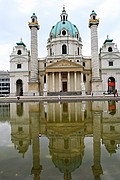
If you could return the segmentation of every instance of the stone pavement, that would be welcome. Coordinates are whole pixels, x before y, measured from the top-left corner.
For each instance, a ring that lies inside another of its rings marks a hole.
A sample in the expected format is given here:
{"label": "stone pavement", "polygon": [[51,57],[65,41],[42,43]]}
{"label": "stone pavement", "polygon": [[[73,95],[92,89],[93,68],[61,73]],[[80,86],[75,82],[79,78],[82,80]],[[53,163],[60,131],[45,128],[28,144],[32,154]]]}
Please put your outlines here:
{"label": "stone pavement", "polygon": [[13,97],[9,96],[11,97],[0,97],[0,103],[4,103],[6,102],[10,103],[15,102],[32,102],[47,101],[51,101],[49,102],[56,101],[110,101],[108,100],[120,101],[120,96],[115,96],[115,97],[112,95],[95,95],[93,96],[89,95],[81,96],[83,95],[80,95],[76,96],[19,96],[19,99],[17,96]]}

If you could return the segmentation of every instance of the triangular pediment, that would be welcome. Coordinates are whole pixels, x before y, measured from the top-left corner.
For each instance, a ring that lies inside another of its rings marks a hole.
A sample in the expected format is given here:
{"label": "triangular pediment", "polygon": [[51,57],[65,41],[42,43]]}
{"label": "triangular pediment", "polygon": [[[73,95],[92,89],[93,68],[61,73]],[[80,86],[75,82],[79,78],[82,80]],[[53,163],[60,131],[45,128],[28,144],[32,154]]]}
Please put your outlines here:
{"label": "triangular pediment", "polygon": [[51,64],[46,67],[46,69],[49,68],[83,68],[83,66],[74,62],[64,59],[63,59],[59,61]]}

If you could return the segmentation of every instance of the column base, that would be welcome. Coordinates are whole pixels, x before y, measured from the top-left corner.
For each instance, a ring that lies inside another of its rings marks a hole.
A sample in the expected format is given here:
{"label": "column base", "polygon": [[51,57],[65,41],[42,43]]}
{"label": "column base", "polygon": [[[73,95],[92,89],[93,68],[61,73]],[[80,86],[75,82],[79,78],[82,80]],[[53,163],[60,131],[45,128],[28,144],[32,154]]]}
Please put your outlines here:
{"label": "column base", "polygon": [[93,95],[102,95],[103,93],[103,91],[102,80],[96,79],[92,81],[92,91]]}
{"label": "column base", "polygon": [[39,93],[39,86],[38,82],[30,82],[28,83],[29,95],[34,96],[38,95],[37,96],[40,94]]}

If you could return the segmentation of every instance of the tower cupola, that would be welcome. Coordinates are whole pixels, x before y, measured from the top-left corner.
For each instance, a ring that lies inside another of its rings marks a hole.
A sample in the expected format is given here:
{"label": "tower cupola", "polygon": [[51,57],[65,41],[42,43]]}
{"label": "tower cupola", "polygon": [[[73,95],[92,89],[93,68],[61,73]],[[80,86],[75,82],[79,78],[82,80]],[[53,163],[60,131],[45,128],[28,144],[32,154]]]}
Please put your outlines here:
{"label": "tower cupola", "polygon": [[31,30],[32,27],[36,27],[38,31],[39,29],[39,25],[37,19],[37,17],[34,12],[33,15],[31,17],[31,22],[28,23],[28,24]]}
{"label": "tower cupola", "polygon": [[98,25],[99,23],[99,19],[97,19],[97,15],[95,11],[93,9],[92,12],[90,15],[89,23],[89,27],[91,27],[93,25]]}
{"label": "tower cupola", "polygon": [[61,16],[60,14],[61,18],[61,21],[67,21],[68,15],[66,12],[64,5],[63,8]]}

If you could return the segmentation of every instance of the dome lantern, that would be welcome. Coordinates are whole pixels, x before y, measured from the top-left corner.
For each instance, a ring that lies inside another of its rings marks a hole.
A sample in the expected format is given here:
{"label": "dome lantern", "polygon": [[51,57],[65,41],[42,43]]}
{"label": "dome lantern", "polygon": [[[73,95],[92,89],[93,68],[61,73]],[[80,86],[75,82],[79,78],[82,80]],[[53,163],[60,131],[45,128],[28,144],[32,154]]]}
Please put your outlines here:
{"label": "dome lantern", "polygon": [[67,21],[68,15],[66,12],[65,7],[64,5],[63,7],[62,14],[60,15],[61,17],[61,21]]}

